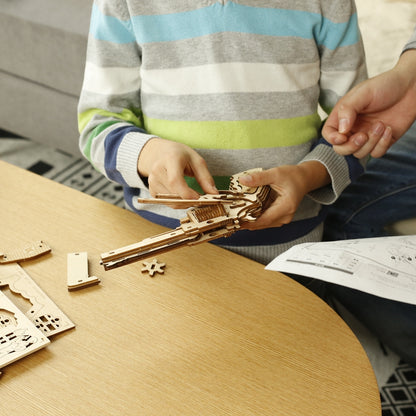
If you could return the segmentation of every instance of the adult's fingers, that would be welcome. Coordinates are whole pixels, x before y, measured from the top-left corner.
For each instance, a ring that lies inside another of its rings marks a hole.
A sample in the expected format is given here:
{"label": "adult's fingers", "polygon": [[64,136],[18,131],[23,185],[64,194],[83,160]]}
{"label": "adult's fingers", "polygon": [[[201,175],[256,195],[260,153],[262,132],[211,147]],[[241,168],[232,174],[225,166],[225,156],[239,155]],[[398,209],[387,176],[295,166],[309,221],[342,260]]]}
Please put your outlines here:
{"label": "adult's fingers", "polygon": [[360,150],[368,141],[368,138],[366,134],[360,132],[350,136],[346,142],[342,144],[333,146],[334,150],[339,154],[344,156],[354,154]]}
{"label": "adult's fingers", "polygon": [[348,136],[339,132],[339,122],[336,107],[330,114],[324,124],[322,131],[323,136],[329,143],[333,145],[337,145],[342,144],[348,141]]}
{"label": "adult's fingers", "polygon": [[385,130],[382,136],[371,153],[371,157],[378,158],[383,156],[394,142],[395,141],[393,137],[392,130],[390,126],[388,126]]}
{"label": "adult's fingers", "polygon": [[378,121],[372,127],[368,132],[368,140],[359,148],[353,153],[355,157],[360,158],[366,157],[371,154],[374,157],[379,157],[383,155],[387,150],[391,143],[392,136],[390,127],[386,128],[382,122]]}

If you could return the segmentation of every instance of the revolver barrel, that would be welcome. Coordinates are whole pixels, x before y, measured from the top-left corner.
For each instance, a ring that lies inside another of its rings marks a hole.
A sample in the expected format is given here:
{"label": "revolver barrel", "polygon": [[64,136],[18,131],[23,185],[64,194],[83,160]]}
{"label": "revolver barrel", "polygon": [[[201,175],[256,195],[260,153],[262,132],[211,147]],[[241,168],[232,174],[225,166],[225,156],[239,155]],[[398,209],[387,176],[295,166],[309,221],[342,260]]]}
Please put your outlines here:
{"label": "revolver barrel", "polygon": [[200,222],[196,225],[189,217],[182,220],[182,224],[177,228],[143,240],[137,243],[104,253],[100,256],[105,270],[108,270],[141,260],[187,245],[192,245],[222,237],[226,237],[239,228],[239,223],[228,217],[223,216],[213,219],[209,219]]}

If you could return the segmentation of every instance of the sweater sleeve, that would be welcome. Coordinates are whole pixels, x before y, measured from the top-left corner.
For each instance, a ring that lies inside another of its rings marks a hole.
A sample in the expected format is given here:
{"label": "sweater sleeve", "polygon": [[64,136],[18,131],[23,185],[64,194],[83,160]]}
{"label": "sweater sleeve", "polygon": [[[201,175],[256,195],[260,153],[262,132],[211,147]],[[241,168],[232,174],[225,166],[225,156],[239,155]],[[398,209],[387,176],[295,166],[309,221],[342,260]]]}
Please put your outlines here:
{"label": "sweater sleeve", "polygon": [[307,195],[314,200],[322,204],[327,205],[334,203],[344,189],[361,175],[364,171],[368,157],[358,159],[352,155],[344,156],[340,155],[333,150],[332,145],[328,143],[322,136],[309,154],[305,156],[301,162],[312,160],[318,161],[325,166],[331,178],[331,183],[327,186],[316,190]]}
{"label": "sweater sleeve", "polygon": [[118,183],[132,187],[145,187],[137,171],[137,163],[140,152],[145,143],[153,136],[147,134],[143,127],[140,99],[140,76],[141,54],[134,35],[127,6],[125,1],[95,0],[92,10],[83,85],[78,105],[78,123],[80,134],[79,144],[81,152],[90,161],[92,165],[109,179]]}
{"label": "sweater sleeve", "polygon": [[[358,24],[355,5],[354,1],[335,0],[331,1],[323,1],[323,23],[315,35],[320,49],[321,58],[320,105],[327,113],[331,111],[338,99],[355,85],[367,78],[367,73],[364,49]],[[300,163],[310,160],[320,161],[327,169],[331,179],[330,185],[314,191],[309,194],[311,198],[322,204],[330,204],[334,202],[348,185],[363,173],[367,159],[357,159],[353,155],[343,156],[336,153],[330,144],[321,137],[314,145],[312,149],[303,159]]]}
{"label": "sweater sleeve", "polygon": [[320,28],[316,30],[315,37],[320,53],[321,68],[320,73],[320,96],[319,101],[322,108],[328,113],[332,110],[336,102],[354,86],[367,78],[367,71],[364,48],[358,24],[358,20],[354,1],[346,0],[322,0],[323,14],[322,22]]}

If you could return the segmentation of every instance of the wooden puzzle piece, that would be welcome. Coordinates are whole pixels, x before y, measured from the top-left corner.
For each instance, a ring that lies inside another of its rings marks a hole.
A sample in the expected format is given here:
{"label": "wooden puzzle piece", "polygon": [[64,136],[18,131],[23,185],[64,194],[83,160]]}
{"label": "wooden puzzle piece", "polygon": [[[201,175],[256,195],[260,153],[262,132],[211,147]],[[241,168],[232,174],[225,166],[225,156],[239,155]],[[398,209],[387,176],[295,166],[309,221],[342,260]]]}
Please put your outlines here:
{"label": "wooden puzzle piece", "polygon": [[11,292],[21,296],[29,301],[32,306],[25,314],[40,331],[48,337],[75,327],[71,321],[57,306],[23,269],[19,264],[15,263],[0,266],[0,288],[4,286],[8,286]]}
{"label": "wooden puzzle piece", "polygon": [[148,272],[151,277],[153,277],[155,273],[163,274],[164,272],[164,267],[167,265],[164,263],[160,263],[156,260],[158,259],[154,259],[150,262],[143,262],[143,266],[144,266],[141,271],[144,272]]}
{"label": "wooden puzzle piece", "polygon": [[19,262],[35,258],[48,253],[52,250],[44,241],[37,241],[28,244],[22,247],[13,249],[6,253],[2,252],[0,254],[0,264],[6,264],[14,262]]}
{"label": "wooden puzzle piece", "polygon": [[254,169],[249,171],[239,173],[231,178],[229,190],[219,191],[219,194],[212,195],[208,194],[202,196],[196,200],[184,200],[174,195],[162,195],[156,198],[144,199],[139,199],[139,202],[156,204],[160,203],[179,208],[191,207],[187,212],[187,216],[181,220],[181,225],[175,229],[143,240],[134,244],[102,254],[101,259],[105,270],[112,269],[159,254],[187,245],[195,245],[222,237],[227,237],[241,228],[241,223],[256,220],[275,198],[270,186],[246,187],[239,183],[239,178],[244,175],[262,169]]}
{"label": "wooden puzzle piece", "polygon": [[47,346],[50,342],[46,336],[22,313],[4,293],[0,291],[0,368],[1,368]]}
{"label": "wooden puzzle piece", "polygon": [[68,253],[67,258],[67,282],[68,290],[74,290],[84,288],[84,287],[100,283],[100,279],[94,276],[88,276],[88,256],[86,252],[78,252],[76,253]]}

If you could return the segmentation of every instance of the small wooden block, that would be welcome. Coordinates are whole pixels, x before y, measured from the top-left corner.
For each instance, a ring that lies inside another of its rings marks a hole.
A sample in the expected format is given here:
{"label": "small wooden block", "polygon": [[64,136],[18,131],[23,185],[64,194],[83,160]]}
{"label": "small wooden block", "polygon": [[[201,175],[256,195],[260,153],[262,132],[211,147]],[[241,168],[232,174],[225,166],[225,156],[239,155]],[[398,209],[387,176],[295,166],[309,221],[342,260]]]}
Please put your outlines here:
{"label": "small wooden block", "polygon": [[86,252],[80,252],[78,253],[68,253],[67,258],[67,282],[68,290],[74,290],[84,288],[84,287],[100,283],[100,279],[94,276],[88,276],[88,257]]}
{"label": "small wooden block", "polygon": [[48,253],[52,250],[45,242],[41,241],[37,241],[28,244],[28,245],[18,248],[16,248],[6,253],[0,252],[0,264],[4,264],[23,261],[35,258]]}

